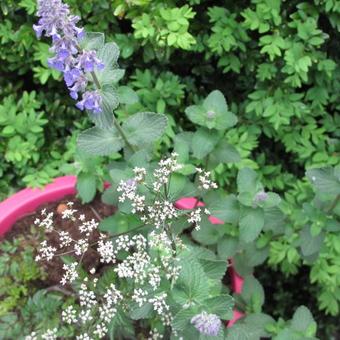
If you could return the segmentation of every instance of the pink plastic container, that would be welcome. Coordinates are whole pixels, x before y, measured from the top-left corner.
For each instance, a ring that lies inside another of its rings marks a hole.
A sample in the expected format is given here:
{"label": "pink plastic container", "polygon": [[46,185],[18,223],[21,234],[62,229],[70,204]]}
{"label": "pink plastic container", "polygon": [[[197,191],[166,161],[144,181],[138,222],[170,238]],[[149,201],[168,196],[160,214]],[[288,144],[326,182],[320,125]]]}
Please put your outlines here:
{"label": "pink plastic container", "polygon": [[[42,189],[33,189],[27,188],[22,190],[0,203],[0,236],[4,235],[13,225],[18,220],[26,215],[35,211],[40,205],[59,200],[68,195],[76,195],[76,176],[66,176],[55,179],[52,183],[47,185]],[[236,272],[233,266],[232,260],[229,260],[230,265],[229,270],[231,276],[232,290],[236,293],[241,293],[243,286],[243,279]],[[196,202],[196,198],[183,198],[176,202],[177,209],[192,209]],[[228,327],[232,326],[243,314],[236,310],[234,310],[234,318],[228,322]],[[222,221],[214,217],[209,217],[210,221],[214,224],[223,224]],[[198,205],[202,206],[204,205],[201,201]]]}

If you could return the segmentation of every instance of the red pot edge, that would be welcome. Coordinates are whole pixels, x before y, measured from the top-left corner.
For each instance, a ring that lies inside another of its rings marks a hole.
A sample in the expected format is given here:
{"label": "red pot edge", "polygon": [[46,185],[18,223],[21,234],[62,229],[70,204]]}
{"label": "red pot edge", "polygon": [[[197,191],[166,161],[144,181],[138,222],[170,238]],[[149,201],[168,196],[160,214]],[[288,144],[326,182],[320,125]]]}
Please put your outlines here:
{"label": "red pot edge", "polygon": [[[14,194],[2,202],[0,202],[0,237],[4,235],[12,227],[15,222],[26,215],[35,211],[40,205],[58,200],[68,195],[76,195],[76,176],[63,176],[57,178],[51,183],[41,189],[35,188],[36,189],[26,188]],[[229,272],[231,276],[232,288],[233,292],[237,293],[241,293],[244,282],[243,278],[236,272],[233,264],[233,260],[229,258]],[[191,209],[196,203],[196,198],[183,198],[176,202],[176,206],[181,209]],[[228,322],[226,327],[231,327],[236,321],[244,316],[244,314],[234,309],[233,314],[233,319]],[[214,217],[210,217],[210,221],[215,224],[222,224],[223,222]],[[200,203],[200,207],[204,204]]]}

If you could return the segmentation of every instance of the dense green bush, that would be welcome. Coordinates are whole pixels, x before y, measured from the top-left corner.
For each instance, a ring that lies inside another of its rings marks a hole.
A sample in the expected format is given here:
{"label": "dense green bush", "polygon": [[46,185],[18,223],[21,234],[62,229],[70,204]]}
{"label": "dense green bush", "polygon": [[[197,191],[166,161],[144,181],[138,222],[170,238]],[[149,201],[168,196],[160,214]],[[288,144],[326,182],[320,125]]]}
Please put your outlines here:
{"label": "dense green bush", "polygon": [[[115,40],[121,49],[121,67],[126,69],[126,83],[139,94],[140,102],[132,101],[118,112],[121,117],[137,111],[140,107],[167,114],[170,122],[166,136],[156,150],[167,151],[172,139],[177,147],[184,144],[179,134],[184,128],[194,130],[187,106],[195,102],[198,107],[203,99],[216,88],[223,92],[228,102],[228,110],[238,117],[238,122],[222,136],[225,143],[237,149],[241,157],[239,163],[207,162],[216,181],[227,189],[236,189],[237,170],[246,166],[255,170],[254,181],[260,181],[270,190],[278,192],[285,198],[279,206],[283,212],[282,228],[264,229],[251,249],[244,248],[236,227],[231,222],[229,235],[221,240],[226,257],[238,253],[238,269],[242,274],[250,273],[253,267],[266,261],[271,266],[280,270],[288,276],[296,273],[304,263],[310,266],[310,281],[319,287],[319,307],[327,313],[338,316],[340,299],[339,238],[339,167],[339,139],[340,133],[339,100],[340,78],[338,44],[340,25],[340,6],[337,0],[292,1],[264,0],[215,2],[195,0],[188,1],[124,0],[87,1],[69,0],[69,4],[80,13],[89,31],[106,31],[109,40]],[[99,172],[101,159],[94,168],[86,166],[86,160],[79,156],[75,167],[73,163],[75,144],[69,137],[70,131],[86,127],[88,122],[71,104],[66,91],[58,80],[60,75],[46,67],[48,44],[36,40],[31,26],[34,20],[35,0],[5,0],[1,2],[0,27],[0,87],[0,128],[2,161],[0,165],[0,195],[5,196],[11,189],[30,184],[42,184],[64,171]],[[199,164],[201,156],[195,151],[190,161]],[[251,259],[251,268],[242,268],[242,262]],[[304,171],[317,167],[328,167],[322,170]],[[45,126],[47,119],[53,123]]]}

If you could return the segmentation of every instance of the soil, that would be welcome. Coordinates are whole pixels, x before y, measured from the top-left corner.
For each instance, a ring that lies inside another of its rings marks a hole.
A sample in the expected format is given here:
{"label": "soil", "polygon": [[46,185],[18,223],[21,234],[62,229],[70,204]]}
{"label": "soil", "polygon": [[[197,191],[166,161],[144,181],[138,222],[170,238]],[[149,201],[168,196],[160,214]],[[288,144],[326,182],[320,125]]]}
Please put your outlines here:
{"label": "soil", "polygon": [[[37,231],[32,231],[32,226],[34,226],[34,222],[37,218],[41,218],[41,210],[45,208],[47,212],[53,212],[54,216],[54,226],[57,230],[70,232],[71,237],[75,240],[83,238],[77,227],[81,221],[72,221],[68,219],[62,219],[62,212],[65,210],[67,202],[74,202],[72,209],[77,209],[76,216],[85,215],[87,221],[93,219],[98,222],[102,219],[115,213],[115,207],[102,203],[99,196],[94,199],[91,203],[84,204],[78,199],[71,195],[66,197],[61,200],[52,203],[44,204],[37,208],[35,212],[24,217],[15,223],[12,228],[3,238],[11,240],[21,235],[26,235],[23,246],[30,244],[37,248],[39,243],[45,238],[48,244],[59,249],[59,238],[58,234],[54,232],[37,235]],[[59,285],[64,272],[63,268],[63,262],[60,257],[55,257],[50,261],[45,261],[41,262],[48,277],[44,281],[44,287]],[[94,249],[89,248],[84,255],[82,261],[83,267],[87,270],[94,268],[98,269],[99,265],[99,258],[97,253]],[[89,239],[90,243],[95,243],[99,238],[99,231],[93,231]],[[72,249],[72,247],[64,247],[58,254],[66,252]]]}

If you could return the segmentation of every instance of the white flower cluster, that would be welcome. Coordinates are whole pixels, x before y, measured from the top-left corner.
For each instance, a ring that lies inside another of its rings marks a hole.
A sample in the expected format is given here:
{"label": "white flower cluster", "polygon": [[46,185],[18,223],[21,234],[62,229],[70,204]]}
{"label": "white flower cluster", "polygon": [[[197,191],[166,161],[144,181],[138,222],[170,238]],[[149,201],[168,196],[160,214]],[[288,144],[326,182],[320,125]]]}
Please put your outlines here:
{"label": "white flower cluster", "polygon": [[216,183],[214,182],[209,178],[211,174],[209,171],[204,171],[204,170],[200,168],[196,168],[197,173],[199,174],[199,179],[198,177],[199,183],[199,188],[202,189],[206,190],[213,189],[217,189],[218,187]]}
{"label": "white flower cluster", "polygon": [[155,170],[153,174],[155,178],[155,180],[153,184],[153,187],[154,191],[159,192],[162,187],[163,186],[168,184],[169,183],[170,175],[174,172],[181,169],[183,167],[182,165],[177,163],[177,160],[178,154],[174,152],[169,158],[162,160],[158,163],[159,167]]}
{"label": "white flower cluster", "polygon": [[202,214],[204,211],[204,214],[209,215],[211,214],[209,210],[207,209],[196,208],[189,213],[188,223],[191,223],[195,225],[195,230],[200,230],[200,224],[202,220]]}
{"label": "white flower cluster", "polygon": [[[38,227],[43,228],[48,232],[55,232],[59,238],[59,243],[58,247],[61,249],[66,248],[73,248],[65,253],[72,253],[78,256],[83,256],[89,247],[89,239],[92,233],[98,228],[98,224],[94,219],[87,221],[85,215],[80,215],[77,219],[76,216],[77,210],[72,208],[73,206],[73,202],[68,202],[65,209],[61,213],[63,219],[71,219],[73,222],[78,220],[81,222],[78,228],[79,232],[85,236],[81,239],[75,240],[72,238],[69,232],[62,230],[58,230],[54,227],[53,216],[54,216],[52,212],[47,214],[45,209],[41,210],[42,219],[36,219],[35,223]],[[64,253],[57,253],[57,248],[48,244],[46,240],[43,240],[40,244],[36,258],[36,261],[44,260],[48,261],[52,260],[55,256],[63,255]],[[78,277],[77,268],[77,262],[70,264],[64,264],[63,268],[65,272],[61,280],[62,284],[70,283]]]}
{"label": "white flower cluster", "polygon": [[152,329],[151,331],[150,329],[149,335],[147,339],[148,340],[158,340],[163,339],[163,335],[156,329]]}
{"label": "white flower cluster", "polygon": [[142,221],[148,224],[153,224],[156,228],[160,228],[165,227],[166,223],[170,220],[174,219],[178,217],[178,213],[177,210],[172,203],[166,200],[162,201],[155,201],[153,205],[147,207],[147,214],[141,217]]}
{"label": "white flower cluster", "polygon": [[66,308],[66,309],[62,311],[62,320],[67,323],[70,324],[76,323],[78,321],[77,318],[77,312],[73,306],[71,305]]}
{"label": "white flower cluster", "polygon": [[153,308],[160,317],[161,320],[164,324],[165,325],[169,326],[171,323],[173,318],[170,312],[170,308],[168,304],[166,302],[167,294],[164,292],[161,294],[149,299],[149,303],[153,304]]}
{"label": "white flower cluster", "polygon": [[49,329],[43,334],[41,336],[42,339],[45,340],[56,340],[57,338],[57,329],[55,328],[51,330]]}
{"label": "white flower cluster", "polygon": [[43,209],[41,212],[43,219],[41,219],[37,218],[34,222],[35,225],[37,225],[42,228],[47,232],[51,232],[53,229],[53,212],[48,213],[47,215],[46,210],[47,209]]}
{"label": "white flower cluster", "polygon": [[49,261],[53,259],[57,250],[56,248],[49,245],[48,245],[46,240],[45,240],[40,243],[39,254],[35,258],[36,261],[44,260]]}
{"label": "white flower cluster", "polygon": [[79,275],[78,276],[77,268],[78,264],[77,262],[73,262],[73,263],[63,265],[63,269],[65,270],[64,274],[60,282],[63,286],[64,285],[68,283],[71,283],[77,279]]}

